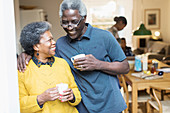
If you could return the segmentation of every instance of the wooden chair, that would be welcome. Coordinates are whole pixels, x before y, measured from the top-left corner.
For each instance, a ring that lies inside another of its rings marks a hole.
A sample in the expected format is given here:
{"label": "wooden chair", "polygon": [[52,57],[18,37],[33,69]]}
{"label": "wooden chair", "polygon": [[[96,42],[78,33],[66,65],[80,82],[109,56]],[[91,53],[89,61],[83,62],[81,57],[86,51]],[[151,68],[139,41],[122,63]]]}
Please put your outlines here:
{"label": "wooden chair", "polygon": [[170,65],[170,55],[163,57],[162,62],[167,64]]}
{"label": "wooden chair", "polygon": [[160,90],[170,91],[170,84],[161,85],[160,83],[160,86],[150,86],[151,92],[150,91],[151,100],[150,98],[147,102],[147,113],[153,113],[153,109],[154,109],[160,113],[170,113],[170,100],[160,100],[158,97],[156,93],[156,91],[162,91]]}
{"label": "wooden chair", "polygon": [[[128,91],[128,84],[127,86],[124,76],[126,75],[121,75],[123,74],[119,75],[118,74],[119,83],[121,87],[122,87],[124,92],[122,94],[124,98],[127,105],[127,107],[124,112],[127,113],[128,113],[129,109],[129,104],[132,103],[132,99],[131,98],[132,92],[130,91]],[[140,91],[138,91],[138,103],[145,103],[146,104],[148,99],[152,99],[151,98],[148,93],[144,90]]]}
{"label": "wooden chair", "polygon": [[[122,94],[126,103],[127,107],[124,111],[124,113],[128,113],[129,105],[129,94],[128,90],[124,76],[125,75],[118,75],[119,83],[121,87],[122,87],[124,92]],[[126,96],[125,97],[125,95],[126,95]]]}

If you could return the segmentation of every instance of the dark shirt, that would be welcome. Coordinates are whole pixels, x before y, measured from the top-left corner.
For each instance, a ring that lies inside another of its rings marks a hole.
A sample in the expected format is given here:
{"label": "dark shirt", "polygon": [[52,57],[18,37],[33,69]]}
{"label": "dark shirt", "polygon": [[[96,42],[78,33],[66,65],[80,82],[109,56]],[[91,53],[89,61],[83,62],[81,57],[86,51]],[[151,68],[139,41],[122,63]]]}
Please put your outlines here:
{"label": "dark shirt", "polygon": [[61,57],[65,59],[67,61],[71,68],[77,84],[81,93],[82,99],[82,103],[78,105],[78,109],[80,113],[86,113],[82,110],[84,109],[88,110],[85,112],[94,113],[117,113],[122,111],[127,107],[125,102],[120,92],[120,90],[118,86],[117,76],[110,75],[101,71],[97,70],[93,71],[80,71],[74,68],[74,67],[70,59],[71,57],[76,55],[79,54],[87,54],[85,55],[91,54],[96,58],[99,60],[109,62],[118,61],[122,61],[127,58],[126,57],[121,48],[119,44],[110,32],[96,28],[93,27],[89,24],[85,24],[88,26],[87,30],[80,40],[75,40],[77,39],[72,40],[69,36],[64,36],[58,39],[56,45],[56,55]]}

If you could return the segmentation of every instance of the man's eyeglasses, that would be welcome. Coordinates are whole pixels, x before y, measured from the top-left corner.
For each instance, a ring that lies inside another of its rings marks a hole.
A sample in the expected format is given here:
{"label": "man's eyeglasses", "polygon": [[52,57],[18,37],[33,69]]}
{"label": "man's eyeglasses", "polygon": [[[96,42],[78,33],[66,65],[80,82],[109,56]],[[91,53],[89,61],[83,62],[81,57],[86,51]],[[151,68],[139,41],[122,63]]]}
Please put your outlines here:
{"label": "man's eyeglasses", "polygon": [[82,19],[83,21],[84,17],[81,17],[81,19],[77,21],[75,20],[71,21],[71,23],[70,23],[67,21],[60,21],[61,26],[64,28],[68,28],[69,26],[73,27],[77,27],[80,23]]}

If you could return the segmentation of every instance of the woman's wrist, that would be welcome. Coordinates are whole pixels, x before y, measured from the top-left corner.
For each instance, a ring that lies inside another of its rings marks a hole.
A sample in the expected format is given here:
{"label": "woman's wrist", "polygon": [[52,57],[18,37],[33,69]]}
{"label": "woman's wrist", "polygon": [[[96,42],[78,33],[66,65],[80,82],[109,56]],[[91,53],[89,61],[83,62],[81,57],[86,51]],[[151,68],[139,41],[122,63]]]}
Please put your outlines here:
{"label": "woman's wrist", "polygon": [[41,95],[39,95],[38,94],[37,99],[39,105],[43,105],[45,102]]}
{"label": "woman's wrist", "polygon": [[70,103],[74,103],[75,101],[75,97],[73,93],[73,99],[68,101],[72,102]]}

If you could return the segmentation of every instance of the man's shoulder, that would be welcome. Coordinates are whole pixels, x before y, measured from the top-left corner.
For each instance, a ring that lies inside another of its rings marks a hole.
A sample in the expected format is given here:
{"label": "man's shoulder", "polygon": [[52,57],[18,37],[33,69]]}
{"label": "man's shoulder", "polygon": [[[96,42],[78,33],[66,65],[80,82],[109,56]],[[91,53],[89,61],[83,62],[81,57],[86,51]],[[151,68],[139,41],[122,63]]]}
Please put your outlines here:
{"label": "man's shoulder", "polygon": [[96,37],[97,35],[98,39],[100,36],[100,39],[108,39],[109,36],[112,40],[113,39],[113,35],[111,34],[112,33],[107,30],[104,30],[99,28],[95,28],[94,26],[92,33],[94,34],[92,35]]}
{"label": "man's shoulder", "polygon": [[93,26],[88,23],[85,24],[88,25],[88,29],[92,30],[94,32],[100,32],[98,33],[103,32],[108,32],[108,30],[106,30],[99,28]]}
{"label": "man's shoulder", "polygon": [[61,36],[61,37],[56,40],[58,41],[65,40],[66,38],[66,36]]}
{"label": "man's shoulder", "polygon": [[61,36],[63,37],[58,38],[56,42],[56,43],[61,44],[66,42],[66,38],[68,37],[65,36]]}
{"label": "man's shoulder", "polygon": [[93,26],[93,31],[95,31],[101,33],[109,33],[109,31],[107,30],[102,29],[94,27]]}

